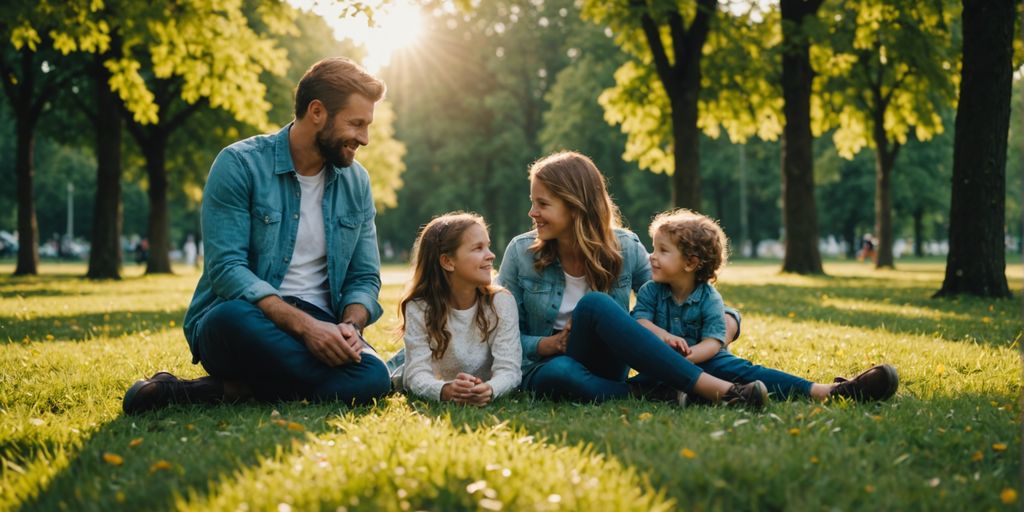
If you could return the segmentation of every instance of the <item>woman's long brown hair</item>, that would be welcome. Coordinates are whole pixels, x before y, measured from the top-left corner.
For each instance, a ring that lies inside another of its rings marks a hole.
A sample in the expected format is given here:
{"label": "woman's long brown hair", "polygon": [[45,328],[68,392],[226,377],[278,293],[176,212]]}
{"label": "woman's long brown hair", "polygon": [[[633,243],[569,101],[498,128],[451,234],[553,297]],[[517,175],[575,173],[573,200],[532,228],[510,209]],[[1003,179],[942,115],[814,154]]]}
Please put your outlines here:
{"label": "woman's long brown hair", "polygon": [[[422,228],[414,246],[414,275],[401,299],[399,306],[400,325],[399,332],[404,335],[407,320],[406,315],[407,304],[414,300],[422,300],[424,304],[425,323],[434,359],[441,359],[446,351],[451,339],[451,333],[447,330],[448,315],[453,306],[451,283],[448,273],[441,267],[440,260],[442,254],[453,258],[461,244],[464,233],[475,224],[487,229],[483,218],[474,213],[453,212],[435,218]],[[496,320],[492,325],[489,318],[496,318],[494,295],[500,288],[492,284],[477,287],[477,308],[475,319],[485,342],[497,327]]]}
{"label": "woman's long brown hair", "polygon": [[[618,209],[607,192],[604,178],[591,159],[577,152],[565,151],[553,154],[534,163],[530,171],[530,182],[538,181],[565,203],[570,214],[573,237],[585,261],[585,275],[587,282],[594,291],[609,292],[624,265],[618,241],[613,229],[622,225]],[[556,240],[545,241],[538,238],[529,249],[538,255],[534,265],[538,273],[559,258],[558,244]]]}

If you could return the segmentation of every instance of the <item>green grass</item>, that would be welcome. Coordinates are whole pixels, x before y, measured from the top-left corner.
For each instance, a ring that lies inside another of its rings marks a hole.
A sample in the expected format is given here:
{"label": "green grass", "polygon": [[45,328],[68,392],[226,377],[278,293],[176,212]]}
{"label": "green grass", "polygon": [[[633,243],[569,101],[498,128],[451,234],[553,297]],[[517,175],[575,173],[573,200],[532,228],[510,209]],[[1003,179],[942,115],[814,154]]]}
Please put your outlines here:
{"label": "green grass", "polygon": [[[895,400],[882,404],[775,402],[762,412],[698,406],[680,410],[646,402],[617,401],[597,406],[545,402],[517,393],[481,410],[392,397],[376,406],[350,409],[334,404],[285,403],[173,408],[129,419],[120,415],[120,399],[131,382],[163,368],[191,378],[203,371],[192,364],[179,326],[198,275],[183,268],[178,276],[145,277],[132,265],[121,282],[85,282],[81,265],[44,265],[42,277],[10,278],[11,265],[0,265],[0,430],[0,510],[218,510],[417,509],[744,510],[1010,510],[1021,505],[1008,489],[1020,493],[1021,266],[1007,269],[1018,300],[931,300],[942,279],[942,263],[902,263],[899,270],[881,272],[853,263],[827,263],[828,278],[779,275],[775,265],[739,263],[727,269],[719,286],[727,300],[744,311],[743,336],[733,347],[739,355],[819,381],[853,373],[880,361],[897,366],[903,383]],[[387,356],[399,348],[392,334],[399,285],[389,285],[381,294],[387,314],[366,336]]]}

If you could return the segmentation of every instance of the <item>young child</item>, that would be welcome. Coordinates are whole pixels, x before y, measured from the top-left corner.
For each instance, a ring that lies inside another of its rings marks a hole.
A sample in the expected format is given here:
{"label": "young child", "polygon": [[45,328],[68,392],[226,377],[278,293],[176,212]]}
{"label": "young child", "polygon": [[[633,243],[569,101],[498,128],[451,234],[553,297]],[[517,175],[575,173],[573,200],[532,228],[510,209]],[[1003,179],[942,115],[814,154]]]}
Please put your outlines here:
{"label": "young child", "polygon": [[654,218],[650,228],[654,249],[650,257],[653,278],[640,289],[632,315],[640,323],[710,375],[735,383],[747,383],[760,379],[771,393],[781,397],[809,396],[820,401],[834,395],[859,400],[886,400],[894,394],[898,386],[898,376],[895,368],[887,364],[875,366],[850,380],[839,378],[832,384],[814,383],[778,370],[762,367],[732,354],[724,348],[725,330],[722,297],[712,285],[727,259],[727,242],[724,232],[714,220],[695,212],[682,209],[663,213]]}
{"label": "young child", "polygon": [[402,387],[418,397],[470,405],[483,406],[518,386],[521,378],[521,348],[519,338],[517,305],[509,292],[492,284],[492,265],[495,255],[490,249],[490,241],[484,220],[479,215],[458,212],[443,215],[434,219],[423,228],[414,247],[414,276],[400,302],[401,331],[404,336],[406,360],[401,379]]}

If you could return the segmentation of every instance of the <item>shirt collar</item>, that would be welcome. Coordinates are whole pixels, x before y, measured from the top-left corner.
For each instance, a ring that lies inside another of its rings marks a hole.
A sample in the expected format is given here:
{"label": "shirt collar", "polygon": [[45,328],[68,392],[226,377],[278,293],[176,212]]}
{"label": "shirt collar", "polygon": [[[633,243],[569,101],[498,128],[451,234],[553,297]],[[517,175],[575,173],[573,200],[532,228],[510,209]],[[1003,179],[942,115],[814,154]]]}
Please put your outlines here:
{"label": "shirt collar", "polygon": [[[704,295],[708,292],[706,291],[707,283],[697,283],[694,289],[687,298],[681,305],[690,305],[698,303],[704,299]],[[671,286],[665,283],[659,283],[659,299],[671,301],[672,304],[676,304],[672,292]]]}
{"label": "shirt collar", "polygon": [[[294,122],[290,122],[274,135],[274,174],[282,174],[295,171],[295,166],[291,155],[289,139],[290,130]],[[330,184],[342,171],[342,169],[332,165],[328,167],[334,172],[328,173],[326,177],[326,184]]]}

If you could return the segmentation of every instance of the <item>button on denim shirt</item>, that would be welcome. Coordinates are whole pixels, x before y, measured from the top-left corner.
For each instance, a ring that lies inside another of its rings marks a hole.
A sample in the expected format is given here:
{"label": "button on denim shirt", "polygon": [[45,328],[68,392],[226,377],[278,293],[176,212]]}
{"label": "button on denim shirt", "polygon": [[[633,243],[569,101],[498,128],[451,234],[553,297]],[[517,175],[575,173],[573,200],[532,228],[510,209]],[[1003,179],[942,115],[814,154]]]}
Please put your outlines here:
{"label": "button on denim shirt", "polygon": [[[565,286],[565,274],[558,260],[539,273],[534,268],[535,254],[527,250],[536,240],[536,231],[530,231],[516,237],[510,241],[501,262],[498,279],[501,285],[508,289],[516,299],[519,315],[520,334],[523,356],[522,366],[524,378],[548,358],[537,355],[537,347],[541,338],[554,334],[553,326],[561,304]],[[625,311],[629,310],[630,290],[637,290],[650,279],[651,273],[648,254],[636,234],[624,229],[614,229],[623,259],[622,270],[609,294]]]}
{"label": "button on denim shirt", "polygon": [[[225,301],[239,299],[254,303],[267,296],[276,294],[290,263],[298,231],[301,192],[289,146],[290,124],[275,134],[261,135],[237,142],[222,150],[213,163],[204,191],[201,220],[204,237],[205,266],[183,323],[185,335],[191,348],[198,323],[211,308]],[[378,302],[380,287],[380,264],[374,220],[375,214],[368,173],[357,161],[347,168],[330,167],[326,170],[322,208],[325,228],[328,283],[333,313],[338,320],[347,304],[361,304],[368,310],[371,324],[381,316],[382,308]]]}
{"label": "button on denim shirt", "polygon": [[691,346],[707,338],[713,338],[725,344],[726,328],[724,317],[725,308],[722,297],[713,286],[707,283],[698,284],[682,304],[677,304],[673,297],[670,285],[651,281],[644,285],[637,294],[637,301],[631,315],[638,320],[647,320],[674,335],[683,337]]}

